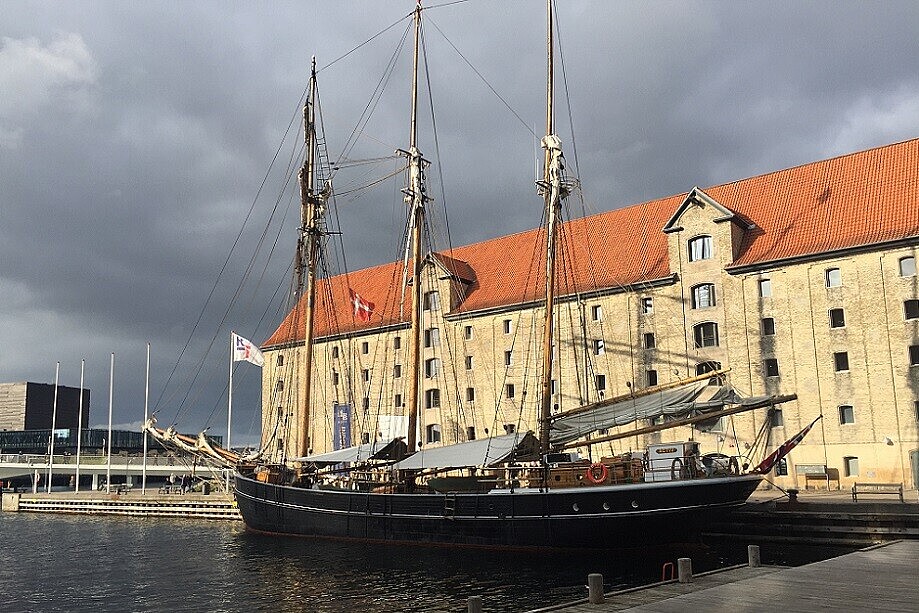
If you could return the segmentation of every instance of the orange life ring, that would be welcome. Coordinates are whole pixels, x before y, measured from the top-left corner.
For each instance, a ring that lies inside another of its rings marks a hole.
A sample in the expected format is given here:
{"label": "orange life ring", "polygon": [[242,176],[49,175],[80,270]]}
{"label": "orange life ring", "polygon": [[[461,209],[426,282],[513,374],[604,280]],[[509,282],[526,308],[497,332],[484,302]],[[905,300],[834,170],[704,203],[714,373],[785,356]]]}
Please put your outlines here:
{"label": "orange life ring", "polygon": [[608,467],[602,463],[594,463],[589,466],[586,472],[585,476],[588,481],[595,485],[605,483],[608,477],[609,473]]}

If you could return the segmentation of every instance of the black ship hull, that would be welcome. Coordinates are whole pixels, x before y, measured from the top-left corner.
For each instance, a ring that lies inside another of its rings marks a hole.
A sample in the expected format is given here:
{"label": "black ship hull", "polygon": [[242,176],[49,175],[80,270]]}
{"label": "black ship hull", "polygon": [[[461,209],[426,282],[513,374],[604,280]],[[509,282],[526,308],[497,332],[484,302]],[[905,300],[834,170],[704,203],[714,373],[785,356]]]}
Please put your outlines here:
{"label": "black ship hull", "polygon": [[695,541],[706,523],[717,520],[724,509],[743,504],[763,479],[758,474],[691,480],[546,490],[521,489],[474,493],[438,494],[391,494],[341,490],[309,489],[264,483],[237,473],[235,493],[240,512],[248,529],[267,533],[362,540],[508,548],[586,548],[615,549]]}

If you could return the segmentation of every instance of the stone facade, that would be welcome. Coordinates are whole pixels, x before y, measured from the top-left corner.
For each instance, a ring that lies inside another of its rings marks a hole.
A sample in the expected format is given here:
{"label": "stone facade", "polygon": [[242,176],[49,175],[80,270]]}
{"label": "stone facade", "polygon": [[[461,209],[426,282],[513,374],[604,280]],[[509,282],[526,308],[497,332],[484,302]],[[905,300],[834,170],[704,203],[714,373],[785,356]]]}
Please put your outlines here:
{"label": "stone facade", "polygon": [[[565,410],[603,398],[681,379],[715,367],[731,368],[727,381],[747,396],[797,393],[798,400],[784,404],[766,427],[770,451],[822,414],[822,418],[771,479],[781,487],[848,487],[856,481],[901,482],[913,489],[919,480],[919,281],[914,268],[919,256],[919,231],[872,243],[807,252],[783,258],[742,261],[759,229],[756,218],[739,214],[698,188],[679,199],[662,201],[672,215],[664,227],[651,228],[665,237],[669,273],[570,295],[559,303],[553,410]],[[419,442],[427,446],[536,427],[540,388],[541,304],[524,302],[469,311],[462,308],[472,280],[459,278],[433,256],[424,265],[426,302]],[[404,433],[409,332],[404,322],[321,337],[316,344],[310,424],[313,453],[332,449],[335,403],[351,403],[351,442]],[[595,457],[637,449],[661,440],[700,440],[703,450],[745,456],[768,416],[765,409],[731,416],[710,432],[680,428],[645,437],[632,437],[579,450]],[[295,426],[276,428],[278,412],[293,420],[299,367],[297,342],[267,346],[263,382],[263,442],[288,448],[296,438]]]}

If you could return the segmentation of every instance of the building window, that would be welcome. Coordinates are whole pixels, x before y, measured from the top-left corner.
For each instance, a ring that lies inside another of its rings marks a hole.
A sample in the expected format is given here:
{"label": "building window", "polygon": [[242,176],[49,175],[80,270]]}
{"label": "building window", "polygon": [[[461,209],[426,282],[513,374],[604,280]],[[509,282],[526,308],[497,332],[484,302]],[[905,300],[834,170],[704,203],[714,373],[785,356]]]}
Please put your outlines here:
{"label": "building window", "polygon": [[838,407],[839,415],[839,424],[855,424],[854,411],[853,406],[849,405],[842,405]]}
{"label": "building window", "polygon": [[849,371],[849,367],[848,352],[836,352],[833,354],[834,360],[834,368],[836,372]]}
{"label": "building window", "polygon": [[910,366],[919,366],[919,345],[913,345],[909,347],[909,360]]}
{"label": "building window", "polygon": [[695,345],[698,348],[715,346],[719,346],[718,331],[718,327],[716,323],[712,322],[704,322],[693,326]]}
{"label": "building window", "polygon": [[473,338],[473,327],[468,325],[464,327],[464,339],[467,340],[472,340]]}
{"label": "building window", "polygon": [[279,354],[277,357],[276,363],[277,367],[282,367],[284,364],[284,358],[283,354]]}
{"label": "building window", "polygon": [[859,468],[858,457],[848,456],[843,458],[844,464],[844,472],[846,477],[859,476]]}
{"label": "building window", "polygon": [[505,389],[505,398],[509,399],[513,399],[515,396],[515,388],[514,384],[506,384]]}
{"label": "building window", "polygon": [[642,297],[640,303],[641,313],[645,314],[649,314],[653,313],[653,297]]}
{"label": "building window", "polygon": [[332,349],[332,353],[331,351],[332,358],[338,358],[339,356],[339,347],[337,346],[333,346]]}
{"label": "building window", "polygon": [[469,355],[465,356],[465,366],[466,370],[472,370],[473,368],[473,356]]}
{"label": "building window", "polygon": [[919,319],[919,300],[905,300],[904,303],[904,316],[906,320]]}
{"label": "building window", "polygon": [[424,365],[424,374],[426,378],[435,378],[439,375],[440,367],[440,359],[435,358],[425,360]]}
{"label": "building window", "polygon": [[759,282],[759,296],[764,298],[771,297],[772,293],[771,280],[769,279],[761,279]]}
{"label": "building window", "polygon": [[602,320],[602,305],[593,305],[591,308],[592,321],[598,322]]}
{"label": "building window", "polygon": [[402,394],[395,394],[394,399],[394,407],[399,408],[404,406]]}
{"label": "building window", "polygon": [[644,345],[646,349],[652,349],[656,347],[656,342],[655,333],[644,333],[643,337],[644,341]]}
{"label": "building window", "polygon": [[435,311],[440,309],[439,301],[439,293],[436,291],[433,291],[425,293],[423,301],[423,310],[430,311]]}
{"label": "building window", "polygon": [[691,309],[700,309],[715,306],[715,288],[713,284],[707,283],[694,286],[691,291]]}
{"label": "building window", "polygon": [[647,386],[652,387],[658,385],[658,372],[654,369],[649,369],[647,372]]}
{"label": "building window", "polygon": [[512,330],[512,320],[510,319],[507,319],[503,320],[503,333],[506,335],[511,334]]}
{"label": "building window", "polygon": [[602,339],[593,339],[593,352],[595,356],[604,355],[605,351],[604,342]]}
{"label": "building window", "polygon": [[393,378],[397,379],[402,377],[402,365],[400,364],[396,364],[393,368]]}
{"label": "building window", "polygon": [[596,382],[596,387],[597,391],[606,391],[606,374],[599,374],[595,376]]}
{"label": "building window", "polygon": [[424,330],[424,347],[427,348],[435,347],[440,345],[439,332],[439,328],[432,328]]}
{"label": "building window", "polygon": [[909,277],[916,276],[917,272],[916,261],[914,257],[908,256],[910,257],[904,257],[899,260],[899,273],[901,277]]}
{"label": "building window", "polygon": [[776,464],[774,471],[775,476],[788,476],[788,469],[787,458],[781,458]]}
{"label": "building window", "polygon": [[914,406],[916,418],[917,422],[919,422],[919,400],[914,400]]}
{"label": "building window", "polygon": [[370,381],[370,370],[368,369],[363,369],[362,372],[362,379],[365,383]]}
{"label": "building window", "polygon": [[766,377],[779,377],[779,371],[777,359],[769,358],[764,360],[764,373]]}
{"label": "building window", "polygon": [[783,413],[781,409],[774,409],[771,414],[770,421],[771,427],[775,428],[784,426],[784,422]]}
{"label": "building window", "polygon": [[469,402],[474,402],[475,400],[475,389],[472,387],[467,387],[466,390],[466,401]]}
{"label": "building window", "polygon": [[503,429],[504,427],[504,431],[508,434],[513,434],[516,430],[516,425],[514,424],[504,424]]}
{"label": "building window", "polygon": [[332,375],[332,380],[333,386],[335,386],[339,385],[339,373],[333,370]]}
{"label": "building window", "polygon": [[425,406],[427,409],[440,408],[440,390],[435,388],[436,389],[429,389],[425,391]]}
{"label": "building window", "polygon": [[361,353],[365,355],[369,353],[369,343],[365,341],[361,343]]}
{"label": "building window", "polygon": [[555,379],[551,379],[550,382],[550,394],[554,396],[557,392],[557,380]]}
{"label": "building window", "polygon": [[362,401],[362,407],[363,411],[365,414],[369,412],[370,408],[370,398],[368,397],[364,397]]}
{"label": "building window", "polygon": [[504,353],[504,362],[505,366],[511,366],[512,364],[512,351],[507,349]]}
{"label": "building window", "polygon": [[825,271],[825,283],[827,288],[839,287],[842,285],[841,272],[839,268],[830,268]]}
{"label": "building window", "polygon": [[467,440],[471,441],[476,439],[476,434],[475,427],[473,426],[468,426],[466,429]]}
{"label": "building window", "polygon": [[401,348],[401,336],[397,336],[393,338],[393,347],[396,351],[397,350]]}
{"label": "building window", "polygon": [[834,309],[830,309],[829,314],[830,328],[841,328],[845,327],[845,316],[844,309],[840,308],[836,308]]}
{"label": "building window", "polygon": [[283,379],[278,379],[276,382],[276,387],[275,385],[276,392],[283,392],[284,388],[284,383]]}
{"label": "building window", "polygon": [[689,260],[690,262],[708,259],[712,258],[712,237],[707,235],[703,235],[691,239],[688,241],[689,253]]}
{"label": "building window", "polygon": [[771,336],[775,335],[775,323],[774,318],[770,317],[766,317],[761,320],[762,328],[762,334],[765,336]]}
{"label": "building window", "polygon": [[[721,363],[714,361],[707,361],[699,363],[696,367],[696,375],[698,376],[710,372],[721,370]],[[720,379],[720,377],[715,377],[715,379]],[[722,383],[718,383],[719,385]]]}
{"label": "building window", "polygon": [[439,424],[430,424],[426,426],[426,442],[430,444],[431,443],[437,443],[441,442],[442,438],[441,427]]}

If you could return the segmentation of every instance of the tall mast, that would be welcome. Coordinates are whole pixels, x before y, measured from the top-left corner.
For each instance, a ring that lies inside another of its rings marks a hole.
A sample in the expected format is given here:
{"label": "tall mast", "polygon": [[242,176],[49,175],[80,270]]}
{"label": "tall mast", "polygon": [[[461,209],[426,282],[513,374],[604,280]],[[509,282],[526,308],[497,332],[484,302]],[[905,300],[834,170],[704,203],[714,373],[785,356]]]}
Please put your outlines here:
{"label": "tall mast", "polygon": [[401,152],[409,158],[409,185],[403,192],[405,196],[405,202],[411,206],[410,219],[412,260],[412,308],[409,376],[407,448],[411,452],[417,451],[417,438],[418,418],[420,399],[420,376],[422,309],[422,233],[425,212],[424,207],[426,199],[423,181],[423,166],[426,162],[417,147],[417,97],[419,46],[422,6],[419,0],[414,13],[414,37],[410,145],[408,152]]}
{"label": "tall mast", "polygon": [[306,297],[306,307],[304,311],[304,321],[303,380],[297,426],[296,457],[307,455],[311,446],[309,433],[312,361],[314,333],[313,326],[316,289],[316,272],[321,231],[321,218],[324,208],[322,200],[315,193],[315,158],[317,146],[316,140],[315,107],[317,92],[315,57],[312,57],[308,97],[304,109],[305,160],[299,174],[301,200],[301,226],[298,241],[297,276],[297,300]]}
{"label": "tall mast", "polygon": [[546,453],[549,449],[549,436],[551,411],[552,373],[553,375],[554,302],[556,289],[556,243],[562,200],[568,193],[563,181],[564,165],[560,139],[554,134],[553,115],[554,82],[553,61],[553,21],[552,0],[547,0],[547,79],[546,134],[541,143],[545,151],[544,176],[538,185],[540,194],[544,196],[547,225],[546,235],[545,304],[545,316],[543,338],[543,361],[539,436],[541,453]]}

